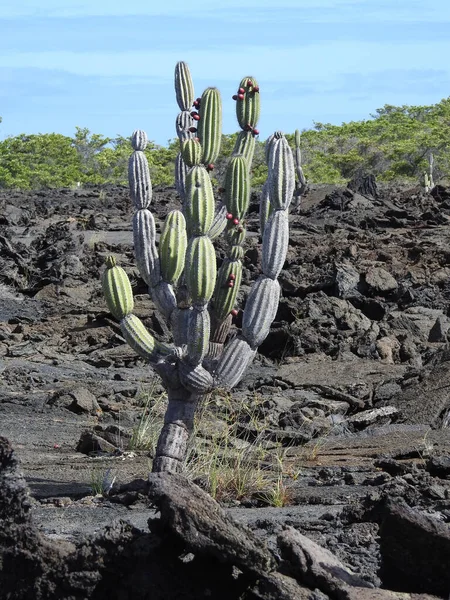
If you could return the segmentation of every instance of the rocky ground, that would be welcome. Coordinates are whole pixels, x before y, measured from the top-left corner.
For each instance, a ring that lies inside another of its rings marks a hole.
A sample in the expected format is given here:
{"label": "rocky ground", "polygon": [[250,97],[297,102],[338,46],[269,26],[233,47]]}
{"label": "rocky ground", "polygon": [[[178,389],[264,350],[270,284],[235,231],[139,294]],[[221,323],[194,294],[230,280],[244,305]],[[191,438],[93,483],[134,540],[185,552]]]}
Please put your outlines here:
{"label": "rocky ground", "polygon": [[[448,346],[450,282],[450,189],[438,186],[428,194],[419,188],[389,187],[368,190],[351,183],[349,187],[311,186],[298,210],[292,209],[289,253],[280,278],[283,293],[276,320],[251,369],[232,395],[220,391],[212,397],[198,424],[197,438],[184,476],[148,476],[154,442],[143,443],[140,433],[155,437],[165,401],[157,376],[127,347],[103,300],[100,281],[105,257],[112,252],[133,280],[137,313],[160,340],[170,340],[167,326],[155,311],[133,262],[130,202],[126,188],[114,188],[0,193],[0,463],[0,598],[164,598],[333,599],[448,598],[450,593],[450,351]],[[252,201],[240,308],[260,270],[257,197]],[[174,189],[156,190],[152,205],[159,227],[168,211],[179,205]]]}

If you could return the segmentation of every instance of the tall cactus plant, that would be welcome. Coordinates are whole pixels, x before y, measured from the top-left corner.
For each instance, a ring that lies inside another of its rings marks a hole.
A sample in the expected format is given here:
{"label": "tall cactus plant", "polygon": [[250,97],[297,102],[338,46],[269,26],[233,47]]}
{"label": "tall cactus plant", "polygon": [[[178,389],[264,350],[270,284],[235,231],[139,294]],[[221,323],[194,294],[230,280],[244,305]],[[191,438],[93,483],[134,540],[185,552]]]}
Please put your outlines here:
{"label": "tall cactus plant", "polygon": [[[277,311],[280,289],[277,279],[285,261],[288,245],[288,208],[294,193],[295,171],[293,154],[284,136],[277,131],[265,144],[269,175],[264,190],[265,200],[261,215],[262,231],[262,273],[254,284],[246,301],[240,333],[229,340],[229,334],[242,275],[243,245],[246,233],[245,224],[250,192],[250,169],[259,115],[259,87],[253,77],[243,77],[235,97],[237,117],[241,130],[226,173],[225,202],[216,204],[209,174],[220,151],[221,129],[221,99],[217,88],[207,88],[201,98],[194,99],[194,89],[188,66],[178,62],[175,71],[176,98],[181,111],[175,122],[181,147],[176,163],[176,186],[182,201],[182,207],[167,214],[157,248],[155,224],[151,210],[152,190],[145,150],[148,136],[142,131],[135,131],[132,137],[133,152],[129,164],[130,193],[135,207],[133,222],[135,252],[138,267],[155,305],[172,328],[173,344],[158,343],[134,314],[131,287],[124,270],[109,257],[103,277],[104,294],[110,311],[119,321],[124,338],[139,355],[151,364],[160,375],[168,393],[168,405],[153,464],[153,471],[179,471],[184,460],[197,406],[214,388],[232,388],[240,381],[262,342],[267,336]],[[227,255],[217,271],[213,242],[224,231],[228,246]]]}

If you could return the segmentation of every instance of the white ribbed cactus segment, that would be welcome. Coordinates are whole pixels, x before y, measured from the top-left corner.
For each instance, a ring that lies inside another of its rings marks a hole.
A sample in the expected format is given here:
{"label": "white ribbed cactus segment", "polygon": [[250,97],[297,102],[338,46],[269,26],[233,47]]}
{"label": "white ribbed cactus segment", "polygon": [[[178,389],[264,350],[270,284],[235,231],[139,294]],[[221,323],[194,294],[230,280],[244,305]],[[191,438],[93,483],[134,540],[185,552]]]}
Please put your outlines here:
{"label": "white ribbed cactus segment", "polygon": [[280,293],[280,286],[277,280],[261,275],[253,285],[247,300],[243,315],[242,330],[243,335],[251,347],[255,349],[262,343],[267,336],[277,311]]}
{"label": "white ribbed cactus segment", "polygon": [[194,86],[188,65],[185,62],[181,61],[175,65],[175,85],[176,99],[180,110],[187,111],[192,107],[194,100]]}
{"label": "white ribbed cactus segment", "polygon": [[270,189],[270,200],[274,209],[287,209],[292,199],[295,187],[295,174],[294,161],[292,151],[285,137],[274,139],[270,147],[270,153],[268,166],[269,172],[268,178]]}
{"label": "white ribbed cactus segment", "polygon": [[194,166],[188,172],[186,179],[186,190],[184,208],[188,236],[205,235],[209,230],[213,222],[215,206],[214,194],[210,178],[206,169],[202,166]]}
{"label": "white ribbed cactus segment", "polygon": [[201,304],[209,302],[214,290],[216,278],[216,260],[215,251],[209,236],[199,236],[193,238],[189,241],[186,254],[185,273],[187,287],[192,300],[193,304]]}
{"label": "white ribbed cactus segment", "polygon": [[[190,111],[184,111],[179,113],[176,119],[176,129],[177,135],[181,143],[187,140],[195,137],[196,133],[196,122],[191,115]],[[195,129],[195,131],[191,131],[191,129]]]}
{"label": "white ribbed cactus segment", "polygon": [[202,161],[205,165],[213,164],[219,155],[222,136],[222,106],[220,93],[217,88],[207,88],[202,94],[199,112],[200,119],[198,123],[198,135],[203,150]]}
{"label": "white ribbed cactus segment", "polygon": [[174,344],[179,347],[184,347],[187,343],[190,318],[190,313],[192,310],[192,308],[180,308],[176,307],[173,311],[170,318],[171,329],[172,331]]}
{"label": "white ribbed cactus segment", "polygon": [[188,338],[187,345],[187,359],[190,364],[195,365],[200,364],[207,353],[209,345],[210,331],[210,318],[208,310],[205,308],[200,310],[195,307],[190,311],[189,316]]}
{"label": "white ribbed cactus segment", "polygon": [[268,137],[265,143],[264,150],[265,154],[265,158],[266,164],[269,164],[270,154],[271,148],[273,143],[276,139],[280,139],[285,136],[284,135],[281,131],[276,131]]}
{"label": "white ribbed cactus segment", "polygon": [[184,203],[185,199],[186,182],[186,178],[188,170],[188,167],[184,161],[180,151],[177,155],[175,162],[175,184],[177,192],[180,196],[182,203]]}
{"label": "white ribbed cactus segment", "polygon": [[141,209],[136,212],[133,218],[133,227],[134,249],[138,269],[142,277],[148,286],[152,286],[157,285],[161,278],[159,259],[157,249],[155,244],[156,238],[156,233],[154,217],[148,209]]}
{"label": "white ribbed cactus segment", "polygon": [[264,230],[262,249],[262,268],[263,274],[272,279],[277,279],[285,262],[289,241],[289,219],[287,210],[276,210],[271,215]]}
{"label": "white ribbed cactus segment", "polygon": [[218,321],[224,320],[234,307],[236,301],[236,297],[240,287],[242,275],[242,264],[240,260],[233,260],[225,259],[218,271],[215,290],[213,298],[214,304],[214,315]]}
{"label": "white ribbed cactus segment", "polygon": [[250,197],[250,189],[249,172],[246,160],[242,155],[238,156],[232,156],[227,166],[225,187],[226,189],[226,205],[229,212],[236,218],[240,220],[244,217],[248,209]]}
{"label": "white ribbed cactus segment", "polygon": [[177,281],[183,272],[185,261],[185,255],[187,244],[186,224],[183,213],[179,210],[172,210],[166,217],[162,232],[160,237],[159,248],[161,271],[163,279],[168,283],[173,283]]}
{"label": "white ribbed cactus segment", "polygon": [[262,236],[263,236],[267,222],[272,211],[270,200],[270,189],[268,180],[263,184],[260,199],[260,207],[259,211],[260,221],[260,231]]}
{"label": "white ribbed cactus segment", "polygon": [[155,362],[171,352],[171,348],[164,344],[157,342],[154,338],[148,331],[140,319],[131,313],[125,317],[120,321],[120,325],[123,336],[130,346],[136,353],[147,361],[151,362]]}
{"label": "white ribbed cactus segment", "polygon": [[239,335],[226,344],[224,352],[220,356],[214,375],[219,384],[225,387],[231,388],[235,387],[242,378],[247,368],[256,354],[256,350],[252,349],[246,340]]}
{"label": "white ribbed cactus segment", "polygon": [[102,276],[102,285],[103,291],[108,308],[115,318],[119,320],[132,312],[134,304],[131,285],[127,275],[123,268],[117,265],[114,257],[109,256],[106,261],[107,267]]}
{"label": "white ribbed cactus segment", "polygon": [[243,155],[247,162],[248,168],[250,168],[252,163],[256,144],[256,139],[251,131],[240,131],[237,137],[233,151],[233,155]]}
{"label": "white ribbed cactus segment", "polygon": [[228,211],[225,205],[221,204],[218,210],[217,210],[210,228],[207,234],[211,240],[215,240],[224,230],[227,224],[226,216]]}
{"label": "white ribbed cactus segment", "polygon": [[158,311],[169,321],[173,311],[176,307],[176,297],[173,289],[171,285],[164,281],[160,281],[156,286],[148,288],[152,298],[152,299]]}
{"label": "white ribbed cactus segment", "polygon": [[128,171],[128,175],[131,198],[137,210],[146,208],[150,205],[152,197],[152,188],[147,158],[143,151],[134,151],[129,160]]}
{"label": "white ribbed cactus segment", "polygon": [[142,130],[135,130],[132,135],[131,142],[133,150],[138,151],[144,151],[148,143],[148,138],[146,132]]}
{"label": "white ribbed cactus segment", "polygon": [[200,365],[194,367],[191,365],[182,361],[179,365],[179,370],[180,380],[183,386],[190,391],[197,394],[205,394],[212,390],[214,384],[212,376],[205,368]]}
{"label": "white ribbed cactus segment", "polygon": [[260,96],[258,83],[255,78],[249,76],[242,79],[238,87],[244,90],[243,99],[236,100],[236,114],[238,122],[241,128],[245,130],[248,127],[255,128],[259,119],[260,113]]}

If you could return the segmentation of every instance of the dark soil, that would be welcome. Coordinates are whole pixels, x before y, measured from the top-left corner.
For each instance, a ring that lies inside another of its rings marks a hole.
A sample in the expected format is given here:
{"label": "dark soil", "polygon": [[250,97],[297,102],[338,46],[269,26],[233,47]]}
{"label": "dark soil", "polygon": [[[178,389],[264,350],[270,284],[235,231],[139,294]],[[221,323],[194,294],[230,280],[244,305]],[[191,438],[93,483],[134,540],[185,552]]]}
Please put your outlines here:
{"label": "dark soil", "polygon": [[[219,545],[214,527],[197,546],[192,531],[174,526],[176,511],[190,515],[189,501],[181,502],[183,484],[147,480],[152,458],[147,450],[131,450],[130,440],[142,416],[142,392],[163,393],[157,376],[126,345],[102,298],[101,279],[105,257],[112,253],[129,274],[134,288],[137,314],[160,340],[170,341],[168,328],[153,306],[134,263],[131,226],[132,209],[127,189],[116,187],[0,193],[0,434],[3,438],[0,477],[0,598],[311,598],[394,598],[388,590],[446,598],[450,595],[450,351],[448,340],[450,305],[450,189],[438,186],[428,195],[420,188],[384,187],[364,196],[349,187],[312,186],[290,217],[290,248],[280,279],[282,297],[272,329],[247,375],[227,401],[235,411],[242,445],[261,440],[268,476],[281,479],[284,494],[280,502],[249,491],[217,497],[225,511],[247,533],[230,533],[225,516]],[[251,204],[240,307],[244,306],[251,284],[260,272],[259,222],[256,195]],[[199,436],[207,453],[212,441],[211,431],[223,426],[224,397],[216,397],[200,425]],[[174,189],[155,190],[152,207],[159,229],[168,211],[180,206]],[[92,494],[99,476],[104,495]],[[235,548],[240,534],[246,539],[239,553]],[[210,492],[209,483],[198,477],[195,482]],[[195,517],[196,532],[208,516]],[[309,549],[301,534],[320,546]],[[319,547],[332,553],[318,560]],[[283,455],[282,473],[275,457]],[[219,261],[224,249],[218,244]]]}

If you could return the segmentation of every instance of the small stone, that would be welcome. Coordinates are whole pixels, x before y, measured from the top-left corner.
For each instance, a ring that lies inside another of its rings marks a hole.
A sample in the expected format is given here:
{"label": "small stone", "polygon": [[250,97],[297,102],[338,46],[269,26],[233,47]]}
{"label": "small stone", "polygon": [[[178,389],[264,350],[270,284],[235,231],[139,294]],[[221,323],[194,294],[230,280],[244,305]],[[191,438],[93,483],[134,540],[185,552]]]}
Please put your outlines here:
{"label": "small stone", "polygon": [[365,277],[366,283],[372,291],[382,294],[388,293],[394,291],[398,288],[398,284],[394,277],[390,273],[384,269],[380,267],[371,267],[367,272]]}

